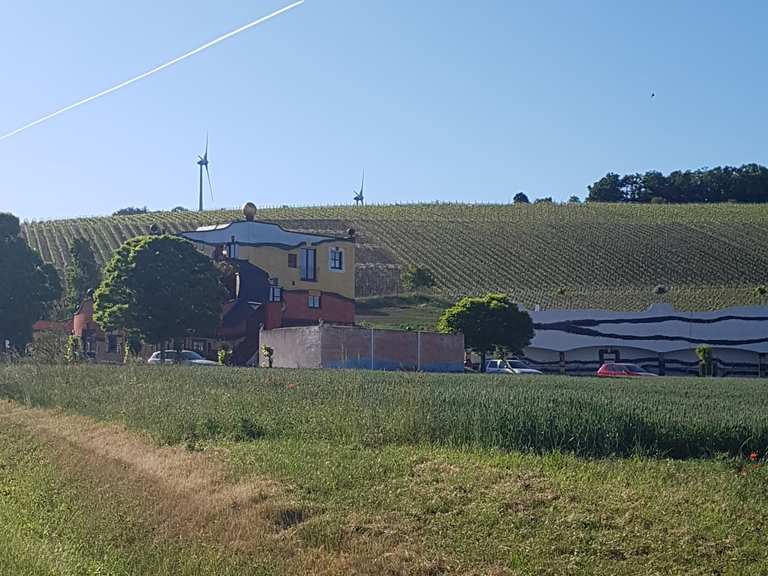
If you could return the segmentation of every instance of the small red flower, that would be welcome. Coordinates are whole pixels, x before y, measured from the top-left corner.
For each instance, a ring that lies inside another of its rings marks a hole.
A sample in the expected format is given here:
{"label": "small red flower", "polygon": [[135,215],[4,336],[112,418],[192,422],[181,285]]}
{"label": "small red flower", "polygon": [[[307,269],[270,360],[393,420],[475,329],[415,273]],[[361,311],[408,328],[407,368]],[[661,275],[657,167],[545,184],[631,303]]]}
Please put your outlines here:
{"label": "small red flower", "polygon": [[296,385],[292,383],[290,384],[288,384],[287,387],[289,389],[295,389],[296,387]]}
{"label": "small red flower", "polygon": [[749,460],[753,462],[756,462],[758,459],[758,453],[756,452],[751,452],[749,455]]}

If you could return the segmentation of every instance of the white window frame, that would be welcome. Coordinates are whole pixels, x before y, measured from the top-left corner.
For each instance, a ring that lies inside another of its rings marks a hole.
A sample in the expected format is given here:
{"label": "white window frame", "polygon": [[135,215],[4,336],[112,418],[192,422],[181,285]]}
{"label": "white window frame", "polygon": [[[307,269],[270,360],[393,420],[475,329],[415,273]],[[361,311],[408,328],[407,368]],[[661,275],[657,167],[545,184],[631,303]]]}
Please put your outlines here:
{"label": "white window frame", "polygon": [[308,308],[313,309],[321,309],[321,295],[317,295],[309,294],[308,297]]}
{"label": "white window frame", "polygon": [[[345,268],[345,253],[343,249],[336,247],[334,247],[329,250],[328,265],[329,271],[334,272],[344,272]],[[334,257],[335,253],[339,255],[339,259],[340,267],[335,267]]]}
{"label": "white window frame", "polygon": [[276,278],[270,278],[270,283],[269,302],[282,302],[282,289],[279,285],[279,280]]}

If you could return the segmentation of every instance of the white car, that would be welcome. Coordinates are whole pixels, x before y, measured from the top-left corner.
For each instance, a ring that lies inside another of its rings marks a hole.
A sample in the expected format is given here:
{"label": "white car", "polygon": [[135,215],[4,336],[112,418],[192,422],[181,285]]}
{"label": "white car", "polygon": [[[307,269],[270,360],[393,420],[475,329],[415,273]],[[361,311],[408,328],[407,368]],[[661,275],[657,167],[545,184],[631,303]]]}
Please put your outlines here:
{"label": "white car", "polygon": [[[165,364],[175,364],[201,366],[220,366],[217,362],[211,361],[204,358],[196,352],[187,350],[182,350],[179,357],[176,350],[165,350]],[[147,361],[148,364],[161,364],[161,352],[157,350]]]}
{"label": "white car", "polygon": [[539,375],[544,374],[540,371],[532,368],[523,361],[515,359],[509,359],[505,360],[489,360],[486,364],[486,373],[508,374],[529,375]]}

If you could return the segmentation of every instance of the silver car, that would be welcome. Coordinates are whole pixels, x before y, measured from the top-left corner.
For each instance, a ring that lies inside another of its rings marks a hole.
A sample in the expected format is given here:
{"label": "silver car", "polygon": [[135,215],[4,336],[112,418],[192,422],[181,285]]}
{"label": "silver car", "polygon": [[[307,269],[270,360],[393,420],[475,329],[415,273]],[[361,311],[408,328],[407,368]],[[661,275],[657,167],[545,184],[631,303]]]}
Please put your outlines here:
{"label": "silver car", "polygon": [[[164,364],[171,364],[189,365],[200,366],[220,366],[217,362],[211,361],[204,358],[196,352],[183,349],[180,353],[175,350],[166,350]],[[161,364],[161,351],[156,351],[147,361],[148,364]]]}
{"label": "silver car", "polygon": [[505,360],[491,360],[486,363],[486,373],[529,375],[542,375],[541,371],[532,368],[523,361],[516,359],[509,359]]}

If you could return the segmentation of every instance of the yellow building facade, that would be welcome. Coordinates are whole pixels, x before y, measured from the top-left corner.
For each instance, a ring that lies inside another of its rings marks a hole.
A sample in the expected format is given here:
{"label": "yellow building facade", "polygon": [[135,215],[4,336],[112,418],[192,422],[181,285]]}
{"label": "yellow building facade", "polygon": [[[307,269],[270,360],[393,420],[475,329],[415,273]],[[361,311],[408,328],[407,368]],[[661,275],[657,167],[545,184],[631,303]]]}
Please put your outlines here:
{"label": "yellow building facade", "polygon": [[[273,328],[321,323],[354,324],[355,268],[355,243],[352,237],[342,238],[287,230],[276,224],[246,219],[225,224],[203,227],[179,235],[195,243],[198,249],[216,261],[229,261],[237,270],[236,300],[233,306],[241,317],[245,304],[255,313],[249,313],[263,328]],[[225,327],[229,318],[225,314]]]}

